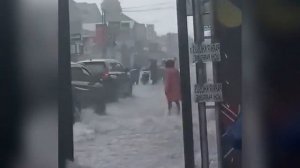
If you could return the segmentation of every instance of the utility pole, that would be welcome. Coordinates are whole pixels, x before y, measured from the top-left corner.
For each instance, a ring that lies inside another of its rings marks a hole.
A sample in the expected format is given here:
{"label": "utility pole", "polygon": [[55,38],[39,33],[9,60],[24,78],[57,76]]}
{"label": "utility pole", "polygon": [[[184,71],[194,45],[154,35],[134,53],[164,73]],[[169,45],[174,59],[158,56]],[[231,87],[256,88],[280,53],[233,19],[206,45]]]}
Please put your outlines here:
{"label": "utility pole", "polygon": [[58,26],[59,24],[59,30],[58,35],[60,43],[59,44],[59,57],[58,61],[59,87],[59,98],[58,96],[59,104],[58,108],[59,110],[59,148],[58,146],[59,152],[59,167],[64,168],[66,167],[66,160],[74,161],[74,153],[73,130],[73,116],[72,95],[71,84],[70,49],[70,36],[69,13],[69,2],[67,1],[60,0],[58,5],[59,21]]}
{"label": "utility pole", "polygon": [[[198,105],[199,118],[200,134],[201,159],[201,168],[209,168],[209,152],[208,148],[207,129],[206,106],[206,102],[199,102]],[[194,41],[196,45],[202,45],[202,44],[204,40],[204,30],[202,14],[203,8],[202,1],[200,0],[193,0],[193,11],[194,31]],[[207,82],[206,75],[206,65],[203,61],[198,61],[196,64],[197,85],[198,84],[202,86]]]}
{"label": "utility pole", "polygon": [[[220,122],[221,122],[220,115],[220,104],[219,102],[215,102],[215,113],[216,131],[217,150],[218,162],[218,168],[222,168],[223,166],[223,157],[221,143],[221,134],[220,127],[221,129]],[[210,24],[211,30],[210,28],[211,36],[211,43],[212,43],[216,42],[215,31],[214,19],[216,14],[214,10],[215,8],[216,0],[210,0],[210,6],[209,11],[212,16],[211,19]],[[218,66],[219,62],[213,62],[212,66],[213,70],[213,82],[214,84],[218,83],[218,73],[217,75],[218,70]]]}
{"label": "utility pole", "polygon": [[187,17],[186,0],[177,0],[177,11],[178,33],[179,51],[181,83],[182,101],[182,114],[183,128],[184,150],[185,164],[185,168],[195,168],[194,154],[194,150],[193,129],[193,122],[192,118],[191,97],[190,74],[189,47],[188,38]]}

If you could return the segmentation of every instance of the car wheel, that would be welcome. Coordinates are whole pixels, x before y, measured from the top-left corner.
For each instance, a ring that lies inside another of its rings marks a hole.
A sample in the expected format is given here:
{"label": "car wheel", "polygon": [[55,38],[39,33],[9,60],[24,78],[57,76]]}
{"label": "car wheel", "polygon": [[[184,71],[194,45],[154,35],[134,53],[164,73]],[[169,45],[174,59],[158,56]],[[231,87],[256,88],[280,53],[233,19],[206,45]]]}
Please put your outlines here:
{"label": "car wheel", "polygon": [[126,94],[127,97],[131,97],[132,95],[133,89],[133,85],[131,84],[129,84],[129,88]]}
{"label": "car wheel", "polygon": [[115,102],[118,101],[119,95],[119,94],[117,90],[117,89],[113,90],[112,90],[110,94],[111,96],[110,95],[111,101]]}
{"label": "car wheel", "polygon": [[119,91],[118,86],[115,82],[111,82],[109,86],[107,86],[106,90],[107,94],[105,95],[108,95],[109,99],[109,101],[114,102],[118,101],[119,95]]}
{"label": "car wheel", "polygon": [[103,100],[107,103],[114,102],[116,102],[118,100],[118,96],[116,90],[117,89],[113,89],[115,88],[111,85],[112,86],[106,86],[104,91],[104,95],[107,97]]}
{"label": "car wheel", "polygon": [[95,111],[98,115],[104,115],[106,112],[106,104],[104,103],[100,103],[102,104],[97,105]]}

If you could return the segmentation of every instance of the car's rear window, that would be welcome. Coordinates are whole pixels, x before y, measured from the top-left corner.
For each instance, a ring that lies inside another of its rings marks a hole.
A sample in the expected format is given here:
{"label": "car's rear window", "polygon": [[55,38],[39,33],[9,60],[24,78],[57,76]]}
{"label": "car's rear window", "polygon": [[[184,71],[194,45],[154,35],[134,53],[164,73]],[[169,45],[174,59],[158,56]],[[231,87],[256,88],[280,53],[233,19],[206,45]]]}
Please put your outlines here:
{"label": "car's rear window", "polygon": [[109,62],[109,70],[112,72],[123,72],[124,71],[124,67],[119,63],[115,62],[111,62],[110,64]]}
{"label": "car's rear window", "polygon": [[103,62],[87,62],[89,63],[84,63],[84,64],[93,75],[98,75],[104,73],[106,68],[105,65],[105,63]]}
{"label": "car's rear window", "polygon": [[72,68],[71,70],[72,74],[72,81],[85,81],[85,82],[90,80],[89,75],[90,75],[89,72],[88,73],[85,69],[74,67],[76,68]]}

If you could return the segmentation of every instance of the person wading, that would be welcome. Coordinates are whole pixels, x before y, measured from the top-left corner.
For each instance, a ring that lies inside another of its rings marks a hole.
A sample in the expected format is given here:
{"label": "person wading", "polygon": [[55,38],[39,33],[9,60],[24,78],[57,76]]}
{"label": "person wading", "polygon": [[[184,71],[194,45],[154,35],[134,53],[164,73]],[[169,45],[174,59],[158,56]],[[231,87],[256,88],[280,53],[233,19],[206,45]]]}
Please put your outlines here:
{"label": "person wading", "polygon": [[178,69],[175,68],[175,61],[173,60],[167,60],[165,64],[164,80],[165,88],[165,92],[168,103],[168,114],[171,114],[172,104],[174,101],[177,107],[177,114],[180,114],[180,102],[181,98],[180,79],[180,74],[178,70]]}

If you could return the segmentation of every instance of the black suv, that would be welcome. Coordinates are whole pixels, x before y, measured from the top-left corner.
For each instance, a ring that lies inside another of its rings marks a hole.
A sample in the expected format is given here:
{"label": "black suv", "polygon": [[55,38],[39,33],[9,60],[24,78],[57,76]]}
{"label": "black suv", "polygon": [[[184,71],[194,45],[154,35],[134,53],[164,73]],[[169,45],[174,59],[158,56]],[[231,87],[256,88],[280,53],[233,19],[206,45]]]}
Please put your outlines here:
{"label": "black suv", "polygon": [[84,67],[85,66],[79,64],[71,63],[72,86],[73,102],[73,103],[75,111],[74,113],[75,121],[79,121],[80,119],[81,113],[81,109],[83,108],[90,107],[94,107],[97,114],[105,114],[106,104],[104,100],[104,90],[103,83],[98,78],[94,78],[88,70],[88,69]]}
{"label": "black suv", "polygon": [[120,97],[129,96],[133,95],[132,94],[133,82],[132,82],[130,73],[129,69],[124,68],[124,67],[121,63],[116,60],[110,59],[90,59],[92,60],[81,61],[78,63],[82,64],[87,67],[92,74],[97,77],[103,81],[106,97],[107,95],[108,100],[115,101]]}

